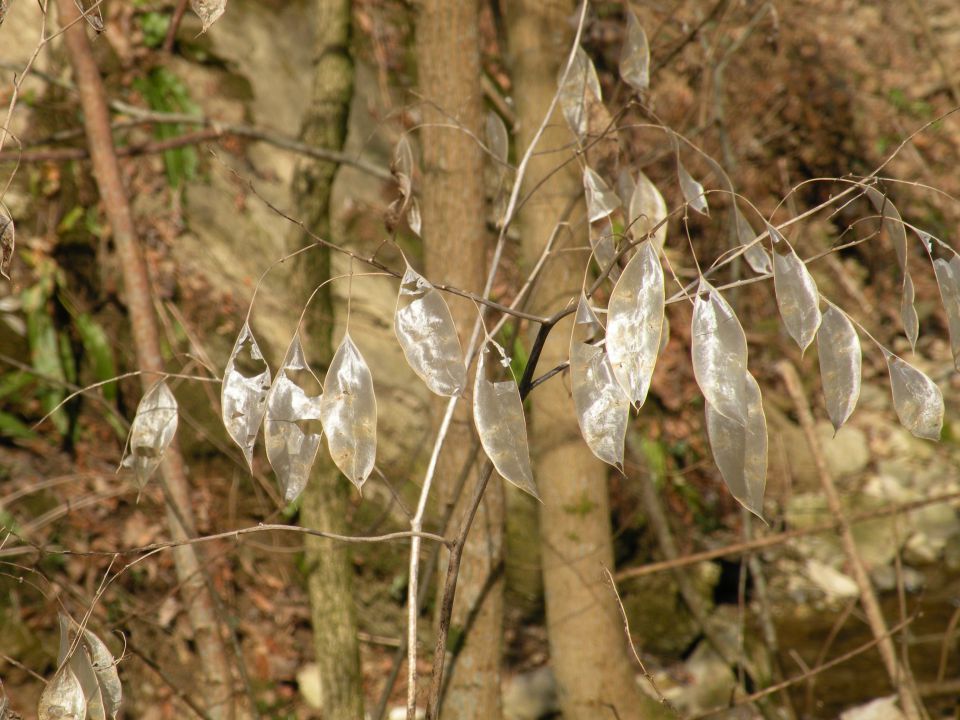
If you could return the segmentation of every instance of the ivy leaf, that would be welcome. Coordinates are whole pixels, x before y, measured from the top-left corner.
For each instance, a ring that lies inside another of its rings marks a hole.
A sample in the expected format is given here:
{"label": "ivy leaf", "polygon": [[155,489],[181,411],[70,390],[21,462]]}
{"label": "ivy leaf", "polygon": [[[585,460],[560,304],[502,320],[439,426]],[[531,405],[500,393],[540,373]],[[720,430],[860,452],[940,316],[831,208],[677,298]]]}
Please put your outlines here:
{"label": "ivy leaf", "polygon": [[629,401],[614,376],[613,369],[604,347],[599,343],[603,335],[603,328],[587,301],[586,297],[581,293],[571,337],[569,354],[572,393],[580,430],[590,450],[600,459],[622,470],[626,429],[629,413]]}
{"label": "ivy leaf", "polygon": [[637,178],[629,205],[629,221],[631,233],[635,240],[642,240],[656,228],[652,236],[656,252],[661,251],[666,240],[667,226],[664,221],[668,215],[667,205],[660,191],[652,181],[642,171],[638,171]]}
{"label": "ivy leaf", "polygon": [[885,352],[885,357],[889,372],[894,406],[901,424],[917,437],[932,440],[940,440],[944,414],[944,404],[942,394],[937,385],[925,374],[895,355]]}
{"label": "ivy leaf", "polygon": [[626,12],[626,36],[622,47],[619,67],[621,78],[638,92],[647,90],[649,83],[649,75],[650,55],[649,46],[645,32],[633,11],[628,8]]}
{"label": "ivy leaf", "polygon": [[696,380],[704,396],[717,413],[742,425],[746,424],[748,417],[746,388],[747,360],[747,341],[742,327],[732,308],[715,288],[706,279],[701,278],[694,303],[691,333],[693,367]]}
{"label": "ivy leaf", "polygon": [[854,411],[860,395],[862,355],[860,343],[856,330],[847,316],[832,305],[828,305],[817,333],[817,343],[822,385],[827,411],[835,430],[839,430]]}
{"label": "ivy leaf", "polygon": [[612,291],[608,305],[607,351],[614,375],[630,402],[639,408],[645,401],[660,348],[664,322],[665,293],[663,272],[652,242],[648,240],[641,244]]}
{"label": "ivy leaf", "polygon": [[321,403],[321,416],[330,454],[336,465],[359,490],[373,470],[377,443],[377,407],[372,378],[369,368],[350,336],[346,334],[335,354],[329,367],[325,378]]}
{"label": "ivy leaf", "polygon": [[480,353],[476,372],[473,399],[473,410],[474,420],[483,449],[500,475],[513,485],[539,499],[530,461],[528,441],[522,403],[517,385],[509,368],[509,361],[500,347],[491,342],[486,342]]}
{"label": "ivy leaf", "polygon": [[201,34],[205,33],[224,13],[227,5],[227,0],[190,0],[191,9],[200,19],[202,23],[202,27]]}
{"label": "ivy leaf", "polygon": [[591,167],[585,167],[583,175],[583,183],[585,191],[588,218],[590,222],[595,222],[607,217],[620,206],[620,201],[616,194],[600,176]]}
{"label": "ivy leaf", "polygon": [[776,228],[768,224],[767,229],[773,243],[773,267],[775,294],[780,314],[787,332],[798,344],[803,353],[815,337],[822,318],[819,308],[819,294],[815,280],[787,240]]}
{"label": "ivy leaf", "polygon": [[682,194],[686,203],[697,212],[704,215],[709,216],[709,208],[702,184],[693,178],[682,163],[678,158],[677,163],[679,182]]}
{"label": "ivy leaf", "polygon": [[306,362],[298,333],[294,337],[267,396],[264,428],[266,452],[270,464],[277,476],[286,502],[292,503],[305,488],[321,442],[321,398],[319,381]]}
{"label": "ivy leaf", "polygon": [[748,371],[745,375],[746,407],[746,423],[741,424],[717,412],[708,400],[705,406],[707,432],[714,459],[730,492],[741,505],[763,519],[763,498],[765,489],[768,449],[767,429],[759,385]]}
{"label": "ivy leaf", "polygon": [[400,285],[394,320],[394,329],[407,362],[432,392],[442,396],[460,396],[467,385],[467,374],[462,355],[462,349],[451,312],[441,294],[408,264]]}
{"label": "ivy leaf", "polygon": [[241,449],[251,471],[253,452],[257,435],[266,410],[266,397],[271,385],[271,373],[248,324],[245,322],[238,336],[225,369],[221,392],[222,419],[229,435]]}
{"label": "ivy leaf", "polygon": [[142,490],[161,462],[164,453],[172,441],[178,425],[178,408],[176,400],[165,381],[161,380],[154,384],[145,394],[139,404],[131,428],[128,452],[122,463],[124,467],[131,467],[134,471],[138,487]]}

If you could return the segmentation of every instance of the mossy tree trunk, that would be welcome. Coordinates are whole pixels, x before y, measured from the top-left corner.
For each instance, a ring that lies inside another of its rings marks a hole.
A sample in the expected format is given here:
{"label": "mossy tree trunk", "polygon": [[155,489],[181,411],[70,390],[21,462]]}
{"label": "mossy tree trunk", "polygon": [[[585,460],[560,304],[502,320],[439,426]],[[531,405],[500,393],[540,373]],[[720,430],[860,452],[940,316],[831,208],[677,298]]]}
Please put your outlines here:
{"label": "mossy tree trunk", "polygon": [[[363,695],[354,601],[351,589],[351,568],[346,548],[323,539],[308,536],[306,543],[307,579],[317,663],[319,667],[325,720],[363,720]],[[339,150],[344,144],[353,85],[353,65],[349,52],[351,25],[349,0],[315,0],[311,9],[316,34],[312,69],[313,87],[301,130],[302,140],[316,147]],[[350,484],[340,474],[322,447],[302,500],[301,521],[307,527],[344,534]],[[319,237],[330,238],[330,196],[336,164],[303,159],[297,167],[293,187],[298,217]],[[332,356],[333,303],[328,285],[315,299],[306,321],[307,353],[321,378]],[[330,275],[330,252],[316,248],[304,255],[300,287],[302,300]],[[293,238],[291,249],[312,243],[310,237],[298,231]]]}
{"label": "mossy tree trunk", "polygon": [[[537,388],[531,395],[531,445],[535,472],[543,502],[540,512],[540,529],[548,632],[553,669],[559,684],[563,716],[568,720],[584,720],[615,716],[624,720],[667,717],[666,709],[638,688],[613,590],[604,579],[603,568],[613,568],[613,554],[605,466],[593,457],[580,435],[566,376],[560,376]],[[517,0],[508,5],[508,35],[519,124],[519,148],[527,148],[555,93],[558,72],[569,53],[574,3],[568,0]],[[524,186],[538,189],[521,211],[522,255],[528,270],[535,263],[554,228],[582,192],[577,163],[549,176],[568,156],[573,138],[558,110],[538,146],[552,151],[533,156]],[[544,268],[533,299],[533,312],[548,315],[563,307],[579,293],[588,253],[571,252],[568,247],[589,245],[584,221],[573,239],[570,233],[559,234],[556,250]],[[552,330],[539,362],[543,372],[567,360],[572,317]],[[572,220],[584,220],[582,202],[576,203]]]}
{"label": "mossy tree trunk", "polygon": [[[488,236],[485,225],[487,212],[483,180],[484,156],[477,142],[464,131],[448,127],[454,123],[481,137],[482,103],[478,6],[476,0],[423,0],[418,6],[416,45],[420,94],[424,97],[424,127],[420,135],[423,157],[422,215],[427,277],[479,292],[486,276]],[[504,500],[502,481],[490,482],[462,556],[459,584],[451,621],[451,664],[448,684],[441,716],[446,719],[497,720],[500,716],[500,676],[503,584],[500,566],[502,559]],[[455,485],[471,455],[473,433],[469,397],[461,401],[438,465],[438,488],[444,501],[452,502]],[[458,298],[448,298],[465,348],[477,315],[474,305]],[[478,478],[478,465],[475,461],[452,517],[458,524]],[[437,416],[446,403],[437,398]]]}

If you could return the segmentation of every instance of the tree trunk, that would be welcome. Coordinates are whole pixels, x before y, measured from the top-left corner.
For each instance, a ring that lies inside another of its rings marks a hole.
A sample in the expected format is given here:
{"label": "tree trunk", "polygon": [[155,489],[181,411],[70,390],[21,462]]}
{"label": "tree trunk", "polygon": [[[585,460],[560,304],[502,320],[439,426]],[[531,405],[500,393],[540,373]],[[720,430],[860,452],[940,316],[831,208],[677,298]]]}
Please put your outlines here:
{"label": "tree trunk", "polygon": [[[612,568],[613,556],[605,466],[595,459],[580,436],[566,374],[537,387],[531,395],[531,448],[541,497],[540,525],[548,632],[553,669],[559,685],[563,716],[568,720],[584,720],[615,716],[624,720],[668,716],[664,707],[638,688],[613,590],[604,580],[603,567]],[[509,42],[519,123],[520,147],[527,147],[555,95],[557,74],[568,54],[572,37],[569,20],[574,11],[573,3],[560,0],[518,0],[508,6]],[[536,261],[555,226],[576,201],[576,214],[583,218],[582,188],[577,165],[572,163],[539,186],[520,214],[523,258],[528,269]],[[544,268],[533,298],[533,312],[550,315],[579,294],[587,253],[555,252]],[[539,361],[542,372],[567,360],[572,316],[552,330]],[[567,157],[560,151],[534,155],[524,183],[531,190]],[[574,139],[558,110],[539,144],[542,149],[568,148]],[[584,220],[581,237],[571,241],[567,233],[561,235],[569,245],[588,245]]]}
{"label": "tree trunk", "polygon": [[[427,277],[477,292],[482,290],[486,274],[486,207],[483,178],[484,156],[475,139],[461,130],[446,127],[431,127],[431,123],[458,124],[480,137],[482,125],[482,101],[477,0],[423,0],[417,20],[416,46],[420,92],[425,99],[422,138],[424,178],[422,192],[423,231]],[[500,569],[502,557],[504,501],[502,481],[490,482],[462,556],[458,590],[451,620],[451,663],[442,717],[453,720],[495,720],[500,717],[500,676],[503,584]],[[469,399],[461,400],[437,468],[439,489],[443,501],[452,503],[454,487],[470,455],[473,431]],[[464,348],[475,321],[476,309],[470,302],[448,297]],[[453,527],[458,523],[479,479],[479,464],[475,461],[452,517]],[[447,404],[438,400],[435,406],[439,411]]]}
{"label": "tree trunk", "polygon": [[[114,148],[105,91],[86,35],[87,29],[73,0],[58,0],[59,25],[65,28],[64,41],[71,63],[85,119],[84,123],[93,169],[101,199],[110,223],[123,274],[125,298],[131,323],[135,353],[145,392],[157,379],[157,374],[165,371],[146,266]],[[234,704],[231,672],[226,655],[216,612],[216,601],[206,580],[205,568],[194,545],[183,545],[173,549],[178,578],[198,650],[207,714],[214,720],[233,716]],[[167,519],[172,541],[183,541],[196,534],[185,467],[175,438],[166,451],[160,471],[167,501]]]}
{"label": "tree trunk", "polygon": [[[349,556],[345,547],[320,538],[306,538],[307,575],[316,660],[320,673],[324,720],[363,720],[363,692]],[[353,84],[353,65],[349,53],[351,24],[349,0],[314,0],[312,11],[316,32],[312,71],[313,83],[310,102],[302,123],[301,136],[305,143],[322,149],[340,150],[344,144]],[[323,447],[303,495],[301,519],[305,526],[335,533],[346,533],[349,483],[342,477]],[[298,217],[319,237],[330,238],[330,193],[337,165],[329,162],[302,160],[296,170],[293,187]],[[332,357],[333,299],[328,285],[319,292],[307,317],[308,352],[321,378]],[[308,251],[304,258],[300,301],[305,301],[311,291],[330,276],[330,251],[320,248]],[[297,232],[292,240],[296,248],[312,243],[310,236]]]}

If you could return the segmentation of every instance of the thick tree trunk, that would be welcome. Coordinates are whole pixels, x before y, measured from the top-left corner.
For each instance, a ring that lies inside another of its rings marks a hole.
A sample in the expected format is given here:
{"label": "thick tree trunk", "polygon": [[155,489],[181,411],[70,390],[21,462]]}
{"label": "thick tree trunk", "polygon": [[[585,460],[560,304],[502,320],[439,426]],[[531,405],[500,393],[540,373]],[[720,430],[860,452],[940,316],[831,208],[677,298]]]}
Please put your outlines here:
{"label": "thick tree trunk", "polygon": [[[483,180],[484,156],[476,141],[463,131],[446,127],[431,127],[431,123],[457,123],[480,137],[482,125],[482,103],[477,0],[423,0],[419,7],[416,44],[420,92],[425,99],[424,105],[422,214],[427,276],[477,293],[482,290],[486,274],[486,210]],[[502,558],[504,500],[502,481],[490,482],[462,557],[458,590],[451,620],[451,667],[442,713],[444,720],[495,720],[500,717],[500,676],[503,585],[499,568]],[[439,490],[444,501],[451,502],[455,483],[469,457],[473,432],[469,400],[461,401],[438,465]],[[465,347],[477,313],[472,304],[455,298],[450,304]],[[452,517],[456,526],[478,480],[479,464],[475,462]],[[438,411],[447,404],[437,401]]]}
{"label": "thick tree trunk", "polygon": [[[531,395],[531,443],[536,475],[543,502],[540,523],[548,631],[553,669],[558,680],[564,717],[568,720],[584,720],[615,715],[623,720],[667,716],[664,707],[638,689],[613,591],[604,580],[603,567],[612,568],[613,558],[605,466],[594,458],[580,436],[566,375],[539,386]],[[509,39],[520,130],[520,147],[527,147],[555,93],[557,73],[568,54],[572,37],[569,20],[575,10],[573,2],[552,0],[519,0],[509,5]],[[524,260],[529,267],[536,261],[555,226],[582,192],[577,164],[571,164],[541,185],[520,214]],[[544,268],[533,299],[533,311],[547,315],[565,306],[580,290],[587,253],[555,252]],[[544,371],[567,359],[572,317],[553,329],[539,361]],[[567,150],[536,155],[530,163],[525,185],[532,189],[566,159]],[[539,146],[547,149],[568,148],[573,139],[560,113],[556,112]],[[568,244],[587,245],[585,225],[579,239]],[[582,202],[574,212],[583,219]]]}
{"label": "thick tree trunk", "polygon": [[[363,695],[354,601],[351,589],[351,569],[346,547],[309,536],[306,541],[307,576],[316,658],[319,667],[325,720],[363,720]],[[313,88],[301,130],[302,140],[311,146],[339,151],[344,143],[353,82],[353,66],[349,51],[351,21],[349,0],[314,0],[313,21],[316,31],[312,72]],[[304,526],[344,534],[350,484],[342,477],[324,449],[320,451],[311,480],[304,491],[301,518]],[[298,217],[317,235],[328,239],[330,230],[330,195],[336,164],[303,159],[296,170],[293,185]],[[328,285],[315,299],[307,320],[308,352],[321,377],[332,356],[332,298]],[[316,249],[305,254],[300,296],[303,301],[314,288],[330,276],[330,259],[328,250]],[[297,247],[312,243],[311,237],[297,232],[293,241]]]}
{"label": "thick tree trunk", "polygon": [[[94,173],[103,205],[109,219],[123,274],[125,298],[132,327],[134,347],[139,369],[148,373],[165,372],[146,266],[114,149],[105,90],[86,35],[87,29],[73,0],[58,0],[60,26],[65,27],[64,41],[71,63],[85,118],[84,124]],[[234,704],[231,674],[216,612],[216,601],[205,580],[206,571],[194,545],[184,545],[173,549],[178,578],[197,646],[207,714],[214,720],[233,716]],[[165,453],[161,474],[167,498],[167,517],[172,541],[185,541],[196,532],[184,462],[175,439]],[[157,375],[143,374],[141,383],[146,391],[157,379]]]}

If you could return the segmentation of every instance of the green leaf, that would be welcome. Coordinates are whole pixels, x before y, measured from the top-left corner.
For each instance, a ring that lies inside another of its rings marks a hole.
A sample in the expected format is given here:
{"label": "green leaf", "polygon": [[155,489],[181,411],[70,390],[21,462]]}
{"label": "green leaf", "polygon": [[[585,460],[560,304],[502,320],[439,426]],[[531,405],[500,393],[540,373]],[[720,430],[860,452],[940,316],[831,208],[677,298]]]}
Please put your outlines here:
{"label": "green leaf", "polygon": [[[79,313],[74,318],[74,323],[79,334],[86,356],[92,361],[92,368],[96,381],[108,380],[116,376],[116,366],[110,343],[102,326],[86,313]],[[108,400],[115,400],[117,391],[115,382],[102,386],[103,396]]]}
{"label": "green leaf", "polygon": [[15,371],[0,377],[0,399],[3,399],[18,392],[28,385],[32,380],[32,376],[26,372],[20,371]]}
{"label": "green leaf", "polygon": [[[151,109],[164,112],[199,113],[199,108],[191,99],[186,86],[181,79],[165,68],[161,67],[134,82],[135,88],[143,94]],[[185,181],[192,179],[196,173],[198,162],[196,151],[192,146],[165,151],[164,159],[168,183],[171,187],[177,188]],[[183,126],[176,124],[157,124],[155,131],[156,137],[162,141],[183,135]]]}
{"label": "green leaf", "polygon": [[12,414],[0,411],[0,436],[13,438],[30,439],[38,437],[28,426]]}
{"label": "green leaf", "polygon": [[170,25],[171,18],[169,14],[156,12],[148,12],[140,16],[140,24],[143,35],[144,43],[147,47],[156,48],[160,46],[164,41]]}

